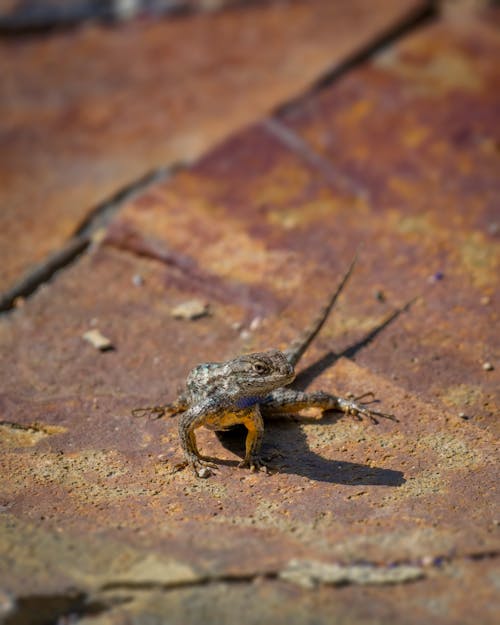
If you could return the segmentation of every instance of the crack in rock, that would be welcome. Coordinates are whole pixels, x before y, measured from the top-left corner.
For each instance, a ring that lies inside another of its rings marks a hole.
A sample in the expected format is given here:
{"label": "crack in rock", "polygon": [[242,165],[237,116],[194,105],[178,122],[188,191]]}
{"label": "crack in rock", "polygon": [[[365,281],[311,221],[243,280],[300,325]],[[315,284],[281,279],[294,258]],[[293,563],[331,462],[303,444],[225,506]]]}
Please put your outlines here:
{"label": "crack in rock", "polygon": [[92,616],[100,614],[110,609],[111,604],[90,598],[86,593],[76,590],[69,590],[60,594],[46,595],[27,595],[12,600],[8,610],[4,614],[0,613],[0,625],[46,625],[50,623],[76,622],[82,616]]}
{"label": "crack in rock", "polygon": [[35,422],[27,425],[5,420],[1,420],[0,423],[0,427],[3,427],[16,430],[19,430],[31,433],[42,433],[47,435],[51,435],[65,432],[66,428],[59,426],[48,425]]}
{"label": "crack in rock", "polygon": [[[199,587],[217,583],[250,584],[259,579],[273,580],[280,579],[296,585],[307,590],[321,585],[342,586],[351,584],[364,585],[393,585],[417,581],[426,577],[425,569],[430,566],[403,563],[384,565],[369,563],[341,564],[307,560],[291,559],[284,568],[274,571],[259,571],[237,574],[222,574],[198,573],[186,564],[174,561],[159,562],[152,555],[139,562],[125,575],[104,582],[94,591],[84,591],[74,587],[57,594],[20,596],[16,598],[0,590],[0,625],[44,625],[48,623],[75,622],[84,616],[95,616],[110,610],[115,606],[133,601],[134,592],[153,591],[169,591],[185,587]],[[498,553],[486,552],[465,557],[472,561],[484,558],[498,557]],[[127,591],[127,596],[112,595],[117,591]],[[464,558],[459,556],[448,561]]]}
{"label": "crack in rock", "polygon": [[42,424],[35,422],[27,425],[9,421],[3,420],[0,423],[0,448],[11,447],[28,447],[36,445],[42,439],[48,436],[59,434],[66,432],[67,428],[60,426]]}

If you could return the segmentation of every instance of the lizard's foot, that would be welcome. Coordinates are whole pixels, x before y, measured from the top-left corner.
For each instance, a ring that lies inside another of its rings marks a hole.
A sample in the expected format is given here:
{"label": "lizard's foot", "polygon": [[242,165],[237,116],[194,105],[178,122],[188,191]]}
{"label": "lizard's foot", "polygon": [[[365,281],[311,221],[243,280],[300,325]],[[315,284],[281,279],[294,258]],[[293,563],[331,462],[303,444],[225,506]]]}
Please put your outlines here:
{"label": "lizard's foot", "polygon": [[261,459],[257,457],[249,457],[251,458],[246,458],[238,464],[238,468],[249,468],[251,472],[256,472],[261,471],[268,472],[267,466],[263,463]]}
{"label": "lizard's foot", "polygon": [[194,456],[175,465],[175,472],[179,471],[189,466],[193,471],[197,477],[204,478],[210,477],[213,473],[212,469],[217,469],[218,467],[216,463],[204,458],[199,458]]}
{"label": "lizard's foot", "polygon": [[[340,407],[345,413],[355,417],[359,420],[361,420],[365,417],[370,419],[372,423],[377,424],[379,423],[378,418],[386,418],[398,422],[398,420],[394,415],[369,409],[366,406],[374,402],[374,393],[370,391],[352,399],[343,399],[340,403]],[[369,401],[359,402],[367,397],[371,397]]]}
{"label": "lizard's foot", "polygon": [[195,473],[197,477],[202,478],[207,478],[211,476],[214,472],[213,470],[218,468],[217,464],[213,462],[198,457],[195,461],[189,462],[189,464]]}
{"label": "lizard's foot", "polygon": [[155,419],[159,419],[166,415],[171,416],[175,416],[179,411],[175,409],[176,408],[169,404],[162,406],[152,406],[133,409],[131,413],[133,417],[146,417],[152,420]]}

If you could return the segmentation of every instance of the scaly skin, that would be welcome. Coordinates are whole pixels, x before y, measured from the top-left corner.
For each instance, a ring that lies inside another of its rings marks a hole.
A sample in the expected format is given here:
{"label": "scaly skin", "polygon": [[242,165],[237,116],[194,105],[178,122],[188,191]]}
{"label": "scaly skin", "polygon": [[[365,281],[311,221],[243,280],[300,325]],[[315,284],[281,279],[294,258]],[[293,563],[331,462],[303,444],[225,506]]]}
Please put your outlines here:
{"label": "scaly skin", "polygon": [[262,465],[259,454],[264,430],[263,418],[277,414],[290,414],[313,406],[325,410],[334,409],[359,418],[366,417],[377,423],[377,416],[397,420],[391,415],[370,410],[360,401],[365,395],[355,400],[342,398],[322,391],[307,393],[286,388],[295,378],[295,366],[320,330],[329,315],[337,298],[348,280],[355,263],[354,259],[339,285],[310,327],[284,351],[274,350],[244,355],[222,363],[203,363],[194,368],[187,377],[185,391],[170,405],[148,409],[137,409],[134,414],[150,411],[160,416],[167,412],[180,415],[179,426],[179,436],[185,459],[184,466],[189,465],[198,476],[208,477],[210,471],[203,467],[215,467],[214,463],[201,456],[196,445],[195,430],[202,426],[215,430],[223,430],[237,424],[244,424],[247,430],[245,459],[239,465],[257,471]]}

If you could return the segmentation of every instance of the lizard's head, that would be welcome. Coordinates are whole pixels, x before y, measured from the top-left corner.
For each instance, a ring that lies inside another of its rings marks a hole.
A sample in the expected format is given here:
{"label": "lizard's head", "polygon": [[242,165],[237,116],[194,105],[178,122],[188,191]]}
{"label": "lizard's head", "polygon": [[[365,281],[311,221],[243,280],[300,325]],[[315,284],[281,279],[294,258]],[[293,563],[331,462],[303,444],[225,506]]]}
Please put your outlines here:
{"label": "lizard's head", "polygon": [[240,396],[265,394],[273,390],[291,383],[295,377],[294,367],[280,350],[270,350],[268,351],[244,355],[225,363],[226,373],[233,380],[232,388],[236,390],[236,394]]}

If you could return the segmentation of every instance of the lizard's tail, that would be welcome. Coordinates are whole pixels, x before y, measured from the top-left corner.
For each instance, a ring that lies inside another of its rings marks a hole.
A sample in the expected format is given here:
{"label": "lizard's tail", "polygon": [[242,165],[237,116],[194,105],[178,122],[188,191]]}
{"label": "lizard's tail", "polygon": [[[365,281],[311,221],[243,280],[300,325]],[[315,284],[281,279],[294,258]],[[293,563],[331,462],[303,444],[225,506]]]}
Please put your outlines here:
{"label": "lizard's tail", "polygon": [[304,353],[321,329],[329,315],[337,299],[344,287],[354,268],[357,258],[356,254],[337,288],[331,296],[325,306],[321,311],[318,316],[302,335],[292,342],[288,348],[283,352],[288,361],[294,366],[296,365]]}

